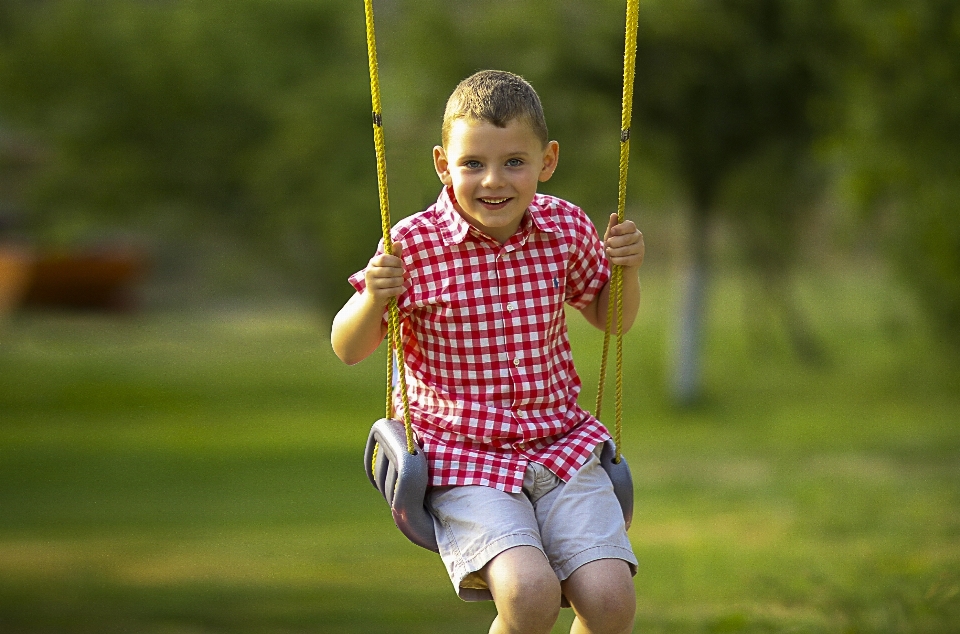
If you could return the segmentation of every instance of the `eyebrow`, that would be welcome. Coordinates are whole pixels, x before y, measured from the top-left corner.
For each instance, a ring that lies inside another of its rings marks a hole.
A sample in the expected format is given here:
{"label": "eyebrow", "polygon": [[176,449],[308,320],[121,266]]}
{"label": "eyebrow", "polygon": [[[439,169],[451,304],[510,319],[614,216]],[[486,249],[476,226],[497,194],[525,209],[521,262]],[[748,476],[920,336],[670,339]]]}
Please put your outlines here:
{"label": "eyebrow", "polygon": [[[529,158],[531,155],[531,153],[525,151],[521,151],[517,150],[517,151],[508,152],[504,154],[507,159],[517,157]],[[464,155],[460,157],[460,161],[479,160],[485,158],[478,155]]]}

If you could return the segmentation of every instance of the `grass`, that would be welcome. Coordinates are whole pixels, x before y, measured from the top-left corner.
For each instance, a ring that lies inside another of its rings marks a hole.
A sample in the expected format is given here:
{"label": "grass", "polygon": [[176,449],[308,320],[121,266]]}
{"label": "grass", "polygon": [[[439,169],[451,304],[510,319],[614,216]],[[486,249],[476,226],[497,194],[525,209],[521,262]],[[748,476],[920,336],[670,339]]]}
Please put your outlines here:
{"label": "grass", "polygon": [[[334,358],[326,341],[326,324],[307,313],[260,312],[198,315],[147,315],[126,319],[70,315],[19,315],[0,327],[0,633],[359,633],[486,632],[493,605],[463,603],[455,597],[437,557],[405,542],[361,472],[360,458],[368,425],[382,413],[382,356],[348,369]],[[829,356],[818,368],[804,367],[776,344],[758,351],[743,328],[742,280],[730,275],[718,281],[712,301],[704,399],[696,408],[676,409],[667,396],[669,316],[674,300],[666,280],[648,280],[642,321],[626,339],[625,449],[634,473],[637,511],[630,534],[639,558],[637,632],[960,632],[960,367],[952,351],[942,349],[880,279],[832,277],[809,282],[802,295]],[[600,335],[577,325],[572,332],[586,402],[592,404]],[[554,632],[563,631],[572,617],[567,609]]]}

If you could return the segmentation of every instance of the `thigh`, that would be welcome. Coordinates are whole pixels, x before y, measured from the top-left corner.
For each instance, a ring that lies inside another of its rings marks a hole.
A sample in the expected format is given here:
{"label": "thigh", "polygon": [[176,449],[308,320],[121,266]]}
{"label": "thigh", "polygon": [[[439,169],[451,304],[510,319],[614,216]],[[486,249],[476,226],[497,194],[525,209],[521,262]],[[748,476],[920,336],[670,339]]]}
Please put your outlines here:
{"label": "thigh", "polygon": [[434,523],[440,554],[452,582],[460,597],[469,600],[488,600],[492,598],[485,578],[480,572],[489,562],[502,553],[520,546],[532,547],[545,560],[537,523],[532,504],[523,494],[510,494],[489,487],[475,486],[435,488],[428,495],[428,506],[434,517]]}
{"label": "thigh", "polygon": [[490,487],[480,486],[456,486],[434,489],[427,495],[428,508],[442,526],[443,535],[438,534],[438,538],[449,542],[461,551],[474,551],[486,548],[490,544],[512,535],[529,535],[535,537],[539,546],[539,530],[533,506],[524,494],[511,494]]}
{"label": "thigh", "polygon": [[606,559],[624,560],[628,565],[631,573],[635,573],[637,563],[624,524],[622,510],[614,492],[612,483],[600,464],[599,460],[594,454],[572,478],[541,498],[536,505],[536,512],[545,551],[558,577],[564,581],[580,567],[589,562]]}

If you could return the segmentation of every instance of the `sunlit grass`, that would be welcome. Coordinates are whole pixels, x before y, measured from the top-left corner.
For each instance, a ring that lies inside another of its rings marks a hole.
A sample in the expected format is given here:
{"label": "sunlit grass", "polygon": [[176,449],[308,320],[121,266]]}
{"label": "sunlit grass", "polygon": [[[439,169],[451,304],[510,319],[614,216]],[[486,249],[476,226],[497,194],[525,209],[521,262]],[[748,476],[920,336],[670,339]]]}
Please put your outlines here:
{"label": "sunlit grass", "polygon": [[[0,327],[0,632],[485,632],[493,606],[462,603],[455,597],[437,557],[404,541],[360,469],[361,448],[370,424],[383,410],[382,355],[349,369],[332,357],[323,322],[306,312],[262,312],[141,316],[123,319],[69,315],[21,315]],[[626,340],[624,444],[635,478],[637,512],[630,534],[642,566],[637,578],[638,632],[960,632],[960,370],[954,359],[920,328],[911,313],[891,309],[881,280],[836,277],[809,285],[811,318],[829,356],[816,368],[799,364],[784,347],[758,351],[744,327],[739,277],[717,280],[702,404],[679,410],[668,399],[669,317],[675,297],[667,280],[645,281],[646,312]],[[584,379],[583,401],[592,407],[601,335],[573,321],[575,356]],[[570,624],[566,610],[555,633]]]}

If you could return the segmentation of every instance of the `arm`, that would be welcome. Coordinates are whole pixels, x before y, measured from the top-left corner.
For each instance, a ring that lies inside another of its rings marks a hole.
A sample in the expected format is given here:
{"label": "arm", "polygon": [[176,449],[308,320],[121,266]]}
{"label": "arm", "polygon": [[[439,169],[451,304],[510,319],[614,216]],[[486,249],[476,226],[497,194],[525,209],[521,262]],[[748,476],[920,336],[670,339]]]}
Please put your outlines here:
{"label": "arm", "polygon": [[365,272],[366,289],[361,293],[356,293],[337,314],[333,321],[331,336],[331,343],[334,351],[341,360],[350,365],[360,362],[376,350],[386,333],[386,326],[383,321],[384,310],[392,297],[398,297],[404,290],[404,273],[402,261],[402,246],[395,242],[393,246],[394,255],[380,254],[371,259]]}
{"label": "arm", "polygon": [[[628,332],[632,326],[638,311],[641,293],[638,272],[644,258],[645,249],[643,236],[631,220],[617,225],[617,213],[611,215],[604,237],[605,249],[609,262],[622,267],[623,292],[623,333]],[[608,282],[593,301],[580,311],[589,323],[601,330],[606,328],[607,311],[610,304],[610,283]],[[611,323],[612,330],[616,332],[616,315],[614,314]]]}

